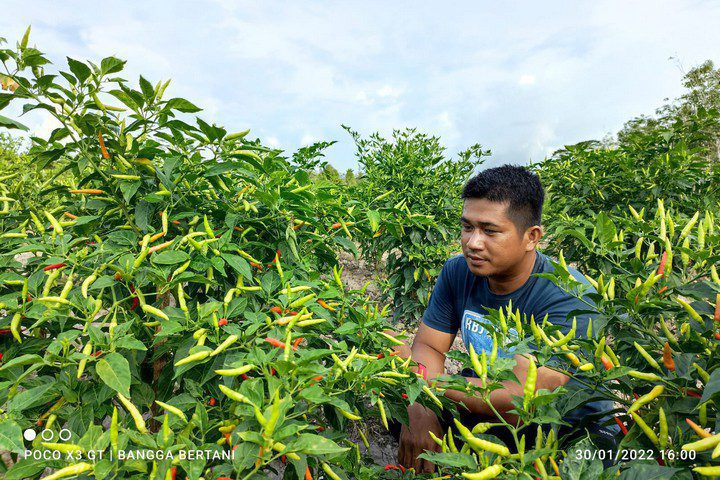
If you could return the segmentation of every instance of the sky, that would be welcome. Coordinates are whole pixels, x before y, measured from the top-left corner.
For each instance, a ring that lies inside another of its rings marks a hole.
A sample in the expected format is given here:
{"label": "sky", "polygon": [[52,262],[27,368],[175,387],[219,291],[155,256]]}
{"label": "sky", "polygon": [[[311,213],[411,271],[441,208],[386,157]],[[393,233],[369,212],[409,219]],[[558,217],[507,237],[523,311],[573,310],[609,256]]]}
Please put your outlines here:
{"label": "sky", "polygon": [[[74,1],[31,0],[26,2],[4,2],[0,6],[0,35],[13,45],[32,24],[31,42],[57,65],[66,69],[65,56],[96,61],[111,54],[128,61],[123,77],[135,83],[140,74],[153,81],[173,79],[165,95],[187,98],[204,110],[196,115],[233,131],[249,129],[266,144],[290,152],[317,141],[338,141],[327,152],[327,160],[340,171],[358,168],[354,142],[341,127],[342,123],[366,136],[376,131],[388,137],[394,129],[411,128],[440,137],[450,157],[476,142],[493,152],[486,165],[538,162],[562,146],[614,134],[631,118],[652,112],[666,100],[682,94],[682,73],[708,59],[720,62],[720,1],[505,1],[458,1],[445,3],[434,1],[236,1],[232,0]],[[44,111],[33,111],[19,119],[38,135],[47,135],[54,127]],[[3,114],[17,119],[18,110],[7,109]]]}

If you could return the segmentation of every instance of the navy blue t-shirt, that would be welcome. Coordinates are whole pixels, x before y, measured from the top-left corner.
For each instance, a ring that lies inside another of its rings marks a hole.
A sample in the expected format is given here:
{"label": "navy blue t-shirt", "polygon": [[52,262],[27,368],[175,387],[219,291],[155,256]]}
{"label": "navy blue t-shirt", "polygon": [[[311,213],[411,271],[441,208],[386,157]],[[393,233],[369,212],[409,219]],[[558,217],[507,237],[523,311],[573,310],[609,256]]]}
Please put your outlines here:
{"label": "navy blue t-shirt", "polygon": [[[471,344],[478,353],[484,350],[489,353],[493,344],[492,336],[477,321],[490,322],[483,317],[488,313],[485,307],[493,309],[505,308],[511,300],[513,311],[518,309],[529,318],[532,314],[539,325],[547,313],[549,322],[562,328],[563,333],[568,333],[575,317],[577,324],[575,336],[585,338],[591,313],[576,314],[568,318],[570,311],[589,310],[589,306],[544,278],[532,276],[518,289],[508,294],[500,295],[491,292],[486,277],[476,275],[471,272],[463,255],[459,255],[448,260],[442,268],[423,318],[423,323],[432,328],[447,333],[455,334],[459,331],[466,348]],[[612,401],[591,402],[567,414],[565,420],[573,424],[587,415],[612,410]],[[554,269],[546,256],[538,251],[532,273],[552,272]],[[589,286],[591,292],[595,292],[585,277],[573,268],[567,268],[575,279]],[[513,354],[511,350],[498,345],[498,356],[511,358]],[[579,382],[571,378],[566,385],[567,389],[580,386]],[[508,325],[510,337],[517,334],[511,321]]]}

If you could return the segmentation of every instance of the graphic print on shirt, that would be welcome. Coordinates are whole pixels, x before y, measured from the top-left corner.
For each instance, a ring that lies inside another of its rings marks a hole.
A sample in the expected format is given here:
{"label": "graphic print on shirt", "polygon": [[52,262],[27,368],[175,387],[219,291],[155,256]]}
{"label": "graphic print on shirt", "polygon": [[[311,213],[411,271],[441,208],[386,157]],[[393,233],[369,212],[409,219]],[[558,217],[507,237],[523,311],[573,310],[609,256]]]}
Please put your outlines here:
{"label": "graphic print on shirt", "polygon": [[[464,345],[468,348],[471,343],[478,354],[485,350],[487,355],[490,355],[493,345],[493,339],[491,334],[485,329],[481,323],[491,323],[483,314],[470,310],[464,310],[461,323],[461,334]],[[498,357],[512,358],[514,347],[504,348],[501,344],[498,347]],[[508,331],[508,341],[513,341],[517,339],[517,330],[510,328]]]}

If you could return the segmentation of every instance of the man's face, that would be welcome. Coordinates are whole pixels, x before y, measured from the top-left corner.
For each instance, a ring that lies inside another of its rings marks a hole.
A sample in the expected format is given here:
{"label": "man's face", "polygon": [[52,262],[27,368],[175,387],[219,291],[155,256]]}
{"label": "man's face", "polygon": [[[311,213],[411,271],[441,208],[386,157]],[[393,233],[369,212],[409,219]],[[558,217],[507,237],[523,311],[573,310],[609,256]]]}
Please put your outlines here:
{"label": "man's face", "polygon": [[464,201],[463,211],[461,219],[462,225],[461,243],[464,256],[471,272],[476,275],[483,276],[498,276],[510,271],[520,263],[528,249],[529,243],[524,233],[519,232],[514,224],[507,216],[507,203],[492,202],[486,199],[479,199],[471,198]]}

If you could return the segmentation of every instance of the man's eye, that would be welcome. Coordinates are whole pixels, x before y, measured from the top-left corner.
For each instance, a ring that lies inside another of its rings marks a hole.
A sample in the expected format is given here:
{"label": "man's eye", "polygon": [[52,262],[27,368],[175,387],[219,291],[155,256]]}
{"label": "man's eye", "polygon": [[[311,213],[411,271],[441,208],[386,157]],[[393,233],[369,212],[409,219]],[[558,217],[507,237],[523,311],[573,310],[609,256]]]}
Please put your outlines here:
{"label": "man's eye", "polygon": [[474,230],[472,229],[474,228],[470,225],[467,225],[467,224],[462,226],[463,230],[468,231]]}
{"label": "man's eye", "polygon": [[485,233],[491,235],[497,233],[495,230],[487,230],[486,228]]}

